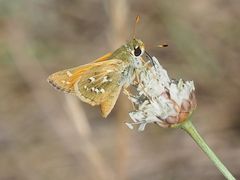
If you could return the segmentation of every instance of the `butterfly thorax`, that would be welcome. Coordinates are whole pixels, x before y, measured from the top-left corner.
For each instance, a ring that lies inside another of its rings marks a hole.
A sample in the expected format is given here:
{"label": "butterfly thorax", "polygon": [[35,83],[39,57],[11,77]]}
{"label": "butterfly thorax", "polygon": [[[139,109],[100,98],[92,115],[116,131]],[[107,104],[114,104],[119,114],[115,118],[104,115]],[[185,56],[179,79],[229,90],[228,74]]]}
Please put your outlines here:
{"label": "butterfly thorax", "polygon": [[[141,56],[143,54],[144,50],[144,46],[141,40],[133,39],[126,44],[122,46],[115,51],[113,53],[109,59],[118,59],[123,61],[124,67],[122,73],[122,78],[120,84],[123,85],[128,86],[132,82],[135,77],[135,73],[136,69],[142,65]],[[142,53],[138,56],[137,57],[134,53],[134,49],[138,47],[141,47],[142,51]]]}

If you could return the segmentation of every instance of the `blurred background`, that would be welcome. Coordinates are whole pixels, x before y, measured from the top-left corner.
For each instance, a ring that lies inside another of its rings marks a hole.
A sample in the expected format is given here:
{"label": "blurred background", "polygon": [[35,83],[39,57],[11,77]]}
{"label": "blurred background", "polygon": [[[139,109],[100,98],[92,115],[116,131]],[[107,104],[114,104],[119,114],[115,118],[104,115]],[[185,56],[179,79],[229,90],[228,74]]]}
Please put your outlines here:
{"label": "blurred background", "polygon": [[[0,77],[1,81],[0,98],[0,180],[96,180],[124,179],[135,180],[148,180],[224,179],[220,173],[194,143],[184,132],[174,129],[163,129],[155,125],[149,125],[144,132],[139,132],[128,129],[124,122],[129,121],[128,113],[131,109],[126,96],[121,96],[110,116],[106,120],[101,117],[98,107],[92,107],[81,102],[75,97],[54,90],[46,81],[48,75],[59,70],[87,63],[118,47],[129,39],[132,32],[136,15],[141,15],[141,20],[137,28],[137,37],[144,41],[150,53],[158,58],[163,67],[167,69],[170,76],[177,79],[194,80],[197,91],[198,107],[193,117],[194,123],[202,135],[220,158],[236,177],[240,179],[240,100],[239,96],[240,82],[239,70],[240,66],[240,23],[240,4],[238,0],[214,0],[210,1],[172,0],[37,0],[0,0]],[[162,49],[153,48],[160,43],[168,43],[170,47]]]}

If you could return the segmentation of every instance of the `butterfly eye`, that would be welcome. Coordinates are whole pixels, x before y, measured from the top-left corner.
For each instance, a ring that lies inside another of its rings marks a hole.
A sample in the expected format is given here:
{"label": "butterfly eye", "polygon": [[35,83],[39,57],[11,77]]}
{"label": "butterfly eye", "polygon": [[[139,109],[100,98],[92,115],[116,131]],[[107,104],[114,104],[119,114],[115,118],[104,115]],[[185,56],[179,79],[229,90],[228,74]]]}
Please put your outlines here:
{"label": "butterfly eye", "polygon": [[134,49],[134,54],[136,57],[140,56],[142,52],[139,46],[135,48]]}

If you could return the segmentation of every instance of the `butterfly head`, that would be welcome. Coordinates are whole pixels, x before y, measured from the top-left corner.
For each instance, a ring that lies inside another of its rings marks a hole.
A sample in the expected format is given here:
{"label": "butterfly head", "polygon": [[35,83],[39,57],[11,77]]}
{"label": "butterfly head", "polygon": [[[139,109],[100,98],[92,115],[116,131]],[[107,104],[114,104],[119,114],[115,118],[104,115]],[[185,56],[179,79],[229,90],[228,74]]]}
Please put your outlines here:
{"label": "butterfly head", "polygon": [[144,53],[145,49],[144,44],[141,40],[135,38],[131,40],[127,43],[127,45],[130,50],[132,56],[137,58],[142,56]]}

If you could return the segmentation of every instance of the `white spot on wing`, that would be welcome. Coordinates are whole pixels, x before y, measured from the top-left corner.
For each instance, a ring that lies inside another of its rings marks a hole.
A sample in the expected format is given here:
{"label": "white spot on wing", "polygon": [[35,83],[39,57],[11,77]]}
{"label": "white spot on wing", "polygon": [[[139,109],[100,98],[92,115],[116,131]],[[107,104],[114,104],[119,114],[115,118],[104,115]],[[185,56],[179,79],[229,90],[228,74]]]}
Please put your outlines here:
{"label": "white spot on wing", "polygon": [[95,80],[95,78],[93,77],[91,77],[89,78],[90,82],[94,82]]}
{"label": "white spot on wing", "polygon": [[[107,76],[104,76],[102,82],[103,83],[107,82],[111,82],[113,80],[111,79]],[[108,80],[108,78],[109,78],[109,79]]]}
{"label": "white spot on wing", "polygon": [[105,91],[102,87],[100,90],[101,93],[104,93]]}
{"label": "white spot on wing", "polygon": [[98,94],[100,92],[98,88],[95,88],[95,92]]}
{"label": "white spot on wing", "polygon": [[69,77],[71,77],[73,74],[69,71],[66,72]]}
{"label": "white spot on wing", "polygon": [[108,82],[108,78],[107,80],[108,76],[104,76],[102,82],[103,83]]}

